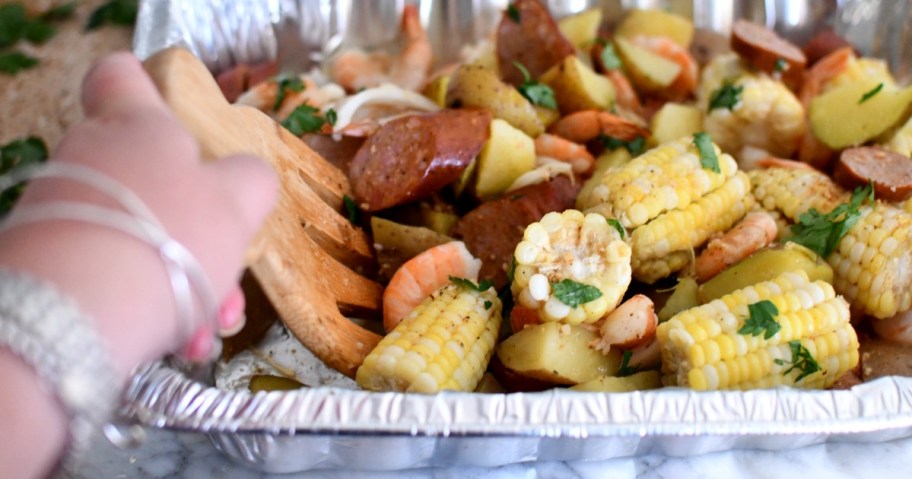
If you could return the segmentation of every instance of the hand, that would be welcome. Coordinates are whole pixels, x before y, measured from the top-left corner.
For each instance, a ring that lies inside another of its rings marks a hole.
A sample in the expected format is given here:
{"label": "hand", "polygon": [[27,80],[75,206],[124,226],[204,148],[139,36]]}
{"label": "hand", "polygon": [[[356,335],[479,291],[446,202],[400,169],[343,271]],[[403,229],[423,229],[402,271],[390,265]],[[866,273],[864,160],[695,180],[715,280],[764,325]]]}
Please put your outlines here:
{"label": "hand", "polygon": [[[99,62],[87,75],[82,93],[86,119],[71,129],[50,160],[82,164],[112,177],[134,191],[156,215],[170,235],[193,253],[204,269],[222,306],[220,329],[237,330],[244,299],[237,286],[245,248],[276,199],[276,179],[270,168],[258,158],[240,155],[202,164],[196,143],[169,112],[138,60],[128,54],[115,54]],[[0,237],[0,263],[54,282],[60,289],[74,298],[96,321],[125,373],[141,360],[150,359],[181,346],[174,343],[178,327],[170,285],[157,251],[135,238],[104,228],[77,222],[53,221],[18,227]],[[69,180],[43,179],[33,181],[20,201],[24,204],[50,200],[75,200],[120,209],[112,199],[84,185]],[[186,351],[190,359],[206,356],[212,331],[203,330],[194,336]]]}

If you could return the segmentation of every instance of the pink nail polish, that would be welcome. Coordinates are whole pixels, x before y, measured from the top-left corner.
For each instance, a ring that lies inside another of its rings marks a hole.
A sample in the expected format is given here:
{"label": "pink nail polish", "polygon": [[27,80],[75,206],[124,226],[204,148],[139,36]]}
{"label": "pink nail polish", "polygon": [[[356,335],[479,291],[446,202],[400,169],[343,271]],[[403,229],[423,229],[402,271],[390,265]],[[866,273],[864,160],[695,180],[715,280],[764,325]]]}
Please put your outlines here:
{"label": "pink nail polish", "polygon": [[242,318],[245,306],[245,298],[243,292],[239,287],[235,287],[228,295],[219,310],[218,319],[219,332],[221,336],[229,336],[237,333],[244,325]]}
{"label": "pink nail polish", "polygon": [[195,362],[199,362],[209,359],[212,353],[214,345],[214,339],[213,332],[207,327],[200,327],[194,334],[185,347],[184,354],[189,361]]}

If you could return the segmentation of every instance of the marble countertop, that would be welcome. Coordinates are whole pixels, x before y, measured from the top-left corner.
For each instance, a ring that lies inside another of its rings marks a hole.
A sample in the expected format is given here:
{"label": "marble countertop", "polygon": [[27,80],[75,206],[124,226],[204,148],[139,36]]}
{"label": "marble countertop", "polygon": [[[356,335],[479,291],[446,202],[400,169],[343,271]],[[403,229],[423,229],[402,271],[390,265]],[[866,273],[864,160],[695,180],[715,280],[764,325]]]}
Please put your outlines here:
{"label": "marble countertop", "polygon": [[148,430],[148,439],[137,449],[118,449],[101,439],[96,441],[85,462],[73,478],[129,478],[134,479],[183,478],[200,478],[239,479],[269,477],[282,478],[385,478],[408,479],[422,477],[449,478],[475,478],[479,477],[508,478],[573,478],[638,477],[673,478],[695,477],[728,479],[742,477],[797,478],[823,478],[845,479],[908,477],[912,459],[912,437],[881,443],[841,443],[823,444],[787,451],[739,451],[715,453],[685,458],[671,458],[658,455],[650,455],[596,462],[563,463],[559,462],[525,463],[495,468],[450,468],[387,472],[331,470],[281,475],[262,474],[234,463],[214,448],[207,437],[201,435],[159,430]]}

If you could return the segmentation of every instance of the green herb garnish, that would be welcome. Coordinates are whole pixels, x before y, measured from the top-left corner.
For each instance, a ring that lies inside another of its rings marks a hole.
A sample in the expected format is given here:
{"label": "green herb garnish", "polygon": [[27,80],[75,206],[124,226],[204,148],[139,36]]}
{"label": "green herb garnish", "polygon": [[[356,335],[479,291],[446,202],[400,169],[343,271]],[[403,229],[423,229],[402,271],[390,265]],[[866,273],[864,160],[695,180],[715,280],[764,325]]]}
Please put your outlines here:
{"label": "green herb garnish", "polygon": [[634,157],[639,156],[645,148],[645,140],[643,137],[639,136],[629,141],[625,141],[615,137],[602,134],[600,134],[598,138],[606,148],[610,149],[625,148]]}
{"label": "green herb garnish", "polygon": [[825,259],[833,252],[838,244],[860,217],[860,208],[864,201],[874,202],[874,196],[873,187],[869,184],[855,189],[848,204],[843,203],[825,215],[813,208],[800,215],[797,223],[791,226],[791,230],[794,235],[790,241],[800,244],[812,250]]}
{"label": "green herb garnish", "polygon": [[53,7],[40,16],[41,19],[47,21],[54,21],[65,20],[71,18],[75,12],[78,3],[75,0],[70,2]]}
{"label": "green herb garnish", "polygon": [[632,367],[628,364],[632,356],[632,352],[629,350],[623,352],[621,363],[615,375],[617,377],[624,377],[632,375],[639,372],[639,368],[635,366]]}
{"label": "green herb garnish", "polygon": [[553,90],[548,86],[539,82],[532,80],[529,71],[523,65],[518,62],[514,61],[513,65],[520,70],[524,78],[523,82],[517,89],[520,93],[534,105],[539,105],[553,110],[557,110],[557,102]]}
{"label": "green herb garnish", "polygon": [[492,284],[490,280],[486,279],[480,280],[478,284],[475,283],[468,279],[453,276],[449,276],[449,280],[456,285],[480,292],[484,292],[491,288]]}
{"label": "green herb garnish", "polygon": [[779,58],[775,61],[774,66],[774,72],[784,72],[788,67],[788,63],[785,59],[781,58]]}
{"label": "green herb garnish", "polygon": [[485,310],[490,310],[490,309],[493,305],[493,303],[491,301],[487,300],[483,302]]}
{"label": "green herb garnish", "polygon": [[8,47],[13,45],[23,38],[27,26],[29,22],[23,5],[17,3],[15,4],[9,4],[0,6],[0,48]]}
{"label": "green herb garnish", "polygon": [[764,335],[764,339],[770,339],[782,328],[776,319],[779,312],[775,305],[770,300],[763,300],[749,305],[748,304],[749,315],[744,324],[738,331],[739,334],[755,336]]}
{"label": "green herb garnish", "polygon": [[508,4],[506,11],[507,15],[513,22],[518,24],[521,20],[520,13],[519,9],[513,4]]}
{"label": "green herb garnish", "polygon": [[318,115],[319,110],[307,104],[304,104],[297,107],[281,124],[296,136],[300,136],[306,133],[312,133],[320,130],[326,122],[325,118]]}
{"label": "green herb garnish", "polygon": [[13,52],[6,52],[0,53],[0,72],[10,75],[14,75],[22,70],[29,69],[37,66],[39,62],[36,58],[15,51]]}
{"label": "green herb garnish", "polygon": [[743,90],[743,86],[735,86],[731,81],[726,81],[719,89],[712,92],[710,101],[708,111],[721,108],[726,108],[731,111],[740,100],[740,96]]}
{"label": "green herb garnish", "polygon": [[879,83],[876,87],[869,91],[863,94],[863,95],[857,104],[862,104],[880,92],[884,88],[884,83]]}
{"label": "green herb garnish", "polygon": [[711,170],[716,173],[721,173],[717,155],[710,136],[704,132],[700,132],[693,135],[693,143],[699,151],[700,155],[700,160],[702,168]]}
{"label": "green herb garnish", "polygon": [[596,287],[586,284],[581,283],[568,279],[564,279],[559,282],[552,284],[552,289],[556,298],[563,303],[571,307],[575,307],[596,300],[602,296],[602,292]]}
{"label": "green herb garnish", "polygon": [[278,111],[287,96],[288,92],[300,92],[305,89],[305,85],[301,79],[296,77],[289,78],[284,78],[278,81],[277,93],[273,108],[274,111]]}
{"label": "green herb garnish", "polygon": [[347,213],[349,221],[353,224],[356,224],[358,219],[358,210],[357,206],[355,202],[351,197],[347,195],[342,195],[343,203]]}
{"label": "green herb garnish", "polygon": [[138,11],[138,0],[110,0],[93,11],[85,27],[86,31],[94,30],[106,25],[134,26]]}
{"label": "green herb garnish", "polygon": [[626,231],[623,225],[617,219],[613,218],[606,218],[607,222],[611,226],[616,230],[617,230],[621,238],[624,239],[626,235]]}
{"label": "green herb garnish", "polygon": [[333,109],[331,108],[326,111],[325,117],[326,121],[331,125],[335,125],[337,121],[337,112]]}
{"label": "green herb garnish", "polygon": [[789,368],[782,373],[787,376],[792,370],[798,369],[800,373],[795,382],[801,381],[804,378],[822,369],[807,349],[801,344],[800,340],[793,340],[788,343],[791,350],[792,358],[790,362],[777,358],[774,362],[778,365],[792,364]]}
{"label": "green herb garnish", "polygon": [[[13,169],[43,162],[47,159],[48,153],[46,145],[39,137],[29,137],[22,139],[18,139],[0,147],[0,175],[6,174]],[[0,218],[12,208],[26,186],[22,183],[0,192]]]}
{"label": "green herb garnish", "polygon": [[622,63],[615,50],[612,43],[605,40],[605,39],[600,38],[597,40],[603,48],[600,57],[603,67],[607,70],[618,70],[622,67]]}

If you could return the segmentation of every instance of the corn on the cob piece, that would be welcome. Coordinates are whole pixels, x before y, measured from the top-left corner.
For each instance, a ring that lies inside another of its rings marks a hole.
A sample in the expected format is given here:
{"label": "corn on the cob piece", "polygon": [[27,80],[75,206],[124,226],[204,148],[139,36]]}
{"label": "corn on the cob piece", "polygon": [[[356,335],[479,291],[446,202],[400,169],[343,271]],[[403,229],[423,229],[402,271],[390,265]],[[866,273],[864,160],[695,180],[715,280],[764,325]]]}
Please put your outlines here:
{"label": "corn on the cob piece", "polygon": [[[768,388],[780,385],[788,385],[805,388],[825,388],[832,384],[843,374],[857,365],[859,358],[857,336],[849,321],[850,315],[848,305],[842,297],[836,295],[831,285],[823,281],[810,282],[803,271],[784,273],[775,279],[738,290],[704,305],[681,312],[658,326],[657,336],[662,352],[662,368],[666,385],[684,386],[699,390]],[[767,339],[766,330],[753,335],[743,329],[750,315],[748,306],[766,300],[771,302],[779,312],[773,318],[781,328]]]}
{"label": "corn on the cob piece", "polygon": [[423,302],[374,348],[357,371],[356,380],[359,386],[367,390],[433,393],[444,390],[472,391],[481,379],[493,352],[501,321],[501,303],[493,287],[481,292],[466,286],[450,284],[438,290]]}
{"label": "corn on the cob piece", "polygon": [[[781,82],[761,73],[747,72],[736,60],[724,55],[714,60],[704,71],[698,97],[698,104],[705,111],[704,128],[724,151],[737,155],[745,145],[762,149],[777,156],[788,158],[796,151],[806,129],[804,109],[797,97]],[[731,108],[715,108],[708,110],[713,94],[721,88],[726,81],[731,81],[732,87],[741,89],[737,103]]]}
{"label": "corn on the cob piece", "polygon": [[[874,317],[884,319],[912,308],[912,213],[878,201],[872,206],[862,206],[858,219],[826,260],[834,270],[834,286],[856,309]],[[814,207],[824,215],[848,199],[848,194],[844,192],[824,174],[809,170],[772,168],[749,172],[758,205],[769,211],[779,211],[792,222],[797,222],[800,215]]]}
{"label": "corn on the cob piece", "polygon": [[630,242],[633,252],[632,260],[633,274],[636,279],[651,283],[685,267],[693,256],[692,249],[699,247],[713,234],[727,230],[751,208],[753,200],[749,193],[750,185],[747,175],[739,171],[732,157],[719,151],[714,144],[721,173],[716,173],[703,167],[692,137],[686,137],[656,147],[622,166],[605,172],[598,184],[581,203],[588,211],[617,219],[630,230]]}
{"label": "corn on the cob piece", "polygon": [[[610,224],[608,219],[598,214],[584,214],[577,210],[567,210],[561,213],[548,213],[538,222],[530,224],[525,230],[523,238],[514,251],[515,269],[511,289],[518,303],[537,312],[542,321],[558,321],[568,324],[593,323],[615,309],[622,298],[631,280],[631,248],[623,239],[620,231]],[[580,288],[595,287],[599,296],[579,304],[569,304],[558,291],[559,285],[566,280],[573,281]]]}

